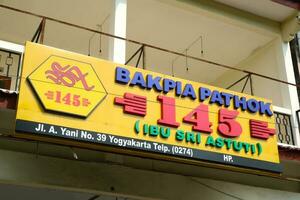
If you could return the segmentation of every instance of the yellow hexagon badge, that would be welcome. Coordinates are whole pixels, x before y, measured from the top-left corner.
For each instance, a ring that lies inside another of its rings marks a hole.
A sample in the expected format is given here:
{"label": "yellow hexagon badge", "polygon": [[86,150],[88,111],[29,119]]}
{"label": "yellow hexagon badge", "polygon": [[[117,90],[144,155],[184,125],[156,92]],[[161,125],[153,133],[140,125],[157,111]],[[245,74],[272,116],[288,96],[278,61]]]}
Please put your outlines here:
{"label": "yellow hexagon badge", "polygon": [[98,77],[91,64],[57,56],[50,56],[47,60],[40,65],[36,70],[29,75],[28,79],[34,89],[42,104],[46,110],[61,112],[84,117],[87,117],[92,110],[106,97],[107,93],[104,87]]}

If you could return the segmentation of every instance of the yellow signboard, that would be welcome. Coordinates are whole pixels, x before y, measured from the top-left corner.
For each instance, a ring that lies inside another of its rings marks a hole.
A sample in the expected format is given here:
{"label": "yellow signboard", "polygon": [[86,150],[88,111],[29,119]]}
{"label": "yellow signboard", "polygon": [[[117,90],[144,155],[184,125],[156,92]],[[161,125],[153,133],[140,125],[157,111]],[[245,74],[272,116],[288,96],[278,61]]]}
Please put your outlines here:
{"label": "yellow signboard", "polygon": [[162,155],[175,159],[180,158],[193,161],[206,161],[226,165],[276,172],[281,172],[279,161],[274,120],[271,102],[268,100],[169,76],[126,66],[95,58],[28,42],[26,45],[17,113],[16,130],[17,135],[36,137],[54,137],[64,141],[84,142],[95,146],[124,150],[132,150],[135,154]]}

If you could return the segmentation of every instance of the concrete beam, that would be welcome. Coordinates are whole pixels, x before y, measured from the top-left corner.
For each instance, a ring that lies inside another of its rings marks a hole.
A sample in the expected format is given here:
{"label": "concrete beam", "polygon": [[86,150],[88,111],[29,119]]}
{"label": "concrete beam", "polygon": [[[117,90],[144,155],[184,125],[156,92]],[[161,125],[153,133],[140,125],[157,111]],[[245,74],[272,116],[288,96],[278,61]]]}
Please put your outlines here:
{"label": "concrete beam", "polygon": [[207,16],[224,22],[233,25],[253,31],[262,34],[270,36],[277,36],[281,34],[280,23],[254,14],[231,7],[227,5],[223,4],[210,0],[176,0],[178,1],[170,0],[158,0],[160,1],[174,6],[194,12],[199,14],[200,13]]}
{"label": "concrete beam", "polygon": [[[277,191],[300,192],[300,185],[298,169],[300,164],[296,162],[282,162],[284,169],[283,177],[290,177],[289,179],[269,177],[209,167],[166,161],[131,156],[92,150],[29,140],[13,138],[11,136],[14,124],[12,119],[15,115],[15,111],[6,110],[5,114],[0,113],[0,130],[2,134],[8,134],[10,135],[0,137],[0,182],[7,183],[20,184],[28,186],[51,187],[98,194],[114,194],[137,197],[141,196],[154,199],[160,198],[169,199],[180,197],[186,200],[188,196],[183,197],[181,193],[185,191],[191,186],[196,192],[191,192],[191,199],[195,199],[197,195],[202,196],[200,187],[206,190],[206,186],[196,186],[193,179],[201,179],[201,182],[209,183],[213,186],[220,182],[228,187],[232,185],[234,191],[238,191],[245,187],[254,188],[258,187],[271,189]],[[207,191],[207,199],[209,199],[211,192]],[[216,198],[222,198],[217,191]]]}
{"label": "concrete beam", "polygon": [[300,12],[299,12],[297,13],[296,13],[283,22],[281,26],[282,32],[282,38],[284,42],[288,42],[291,41],[300,30]]}
{"label": "concrete beam", "polygon": [[[200,199],[229,199],[233,196],[244,199],[252,199],[259,198],[261,194],[264,194],[264,199],[278,199],[285,197],[291,199],[299,199],[300,194],[289,192],[254,187],[209,179],[198,178],[154,171],[137,169],[136,168],[106,163],[97,163],[57,158],[32,154],[0,150],[0,182],[14,184],[61,189],[98,194],[104,194],[143,199]],[[269,185],[275,185],[279,182],[273,180]],[[257,177],[256,181],[261,183],[261,178]],[[285,181],[280,184],[290,184]],[[299,191],[299,184],[296,184],[296,189],[298,185],[298,193]],[[245,177],[238,177],[237,178],[242,179]]]}

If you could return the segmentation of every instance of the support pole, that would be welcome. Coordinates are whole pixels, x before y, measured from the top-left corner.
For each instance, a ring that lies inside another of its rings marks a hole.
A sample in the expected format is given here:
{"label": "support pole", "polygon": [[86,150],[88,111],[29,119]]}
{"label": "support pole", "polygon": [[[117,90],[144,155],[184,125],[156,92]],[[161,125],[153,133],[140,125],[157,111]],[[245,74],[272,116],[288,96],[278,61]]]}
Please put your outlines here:
{"label": "support pole", "polygon": [[122,38],[126,38],[126,34],[127,14],[127,0],[115,0],[111,1],[113,4],[113,12],[111,16],[112,21],[111,24],[110,30],[113,34],[116,37],[113,37],[110,41],[110,49],[109,54],[110,60],[117,63],[121,63],[121,64],[125,63],[126,55],[126,42],[127,41]]}
{"label": "support pole", "polygon": [[144,70],[146,67],[146,63],[145,59],[146,59],[145,51],[145,47],[143,44],[142,48],[143,47],[142,49],[143,53],[143,59],[142,57],[143,62],[142,65]]}
{"label": "support pole", "polygon": [[253,88],[252,74],[250,73],[245,76],[241,78],[226,88],[226,89],[230,89],[231,88],[245,79],[246,79],[246,80],[241,91],[241,93],[243,93],[247,85],[247,84],[249,80],[250,85],[250,89],[251,95],[254,95]]}
{"label": "support pole", "polygon": [[245,79],[250,75],[248,73],[247,75],[238,80],[226,88],[226,89],[230,89],[231,88],[240,82]]}
{"label": "support pole", "polygon": [[143,50],[143,45],[129,58],[125,63],[126,66],[137,54]]}
{"label": "support pole", "polygon": [[31,40],[31,42],[37,42],[37,40],[39,37],[40,32],[42,24],[42,21],[41,21],[35,33],[34,34],[34,35]]}
{"label": "support pole", "polygon": [[39,39],[41,44],[43,44],[44,40],[44,38],[45,26],[46,20],[47,19],[43,18],[42,19],[32,39],[31,38],[31,42],[32,42],[38,43]]}
{"label": "support pole", "polygon": [[144,53],[143,51],[144,49],[142,45],[140,52],[136,65],[137,68],[139,64],[141,58]]}
{"label": "support pole", "polygon": [[246,80],[241,91],[241,93],[243,93],[246,86],[249,80],[250,75],[248,75]]}
{"label": "support pole", "polygon": [[250,79],[250,87],[251,95],[254,95],[253,86],[252,75],[251,74],[249,75]]}
{"label": "support pole", "polygon": [[46,20],[47,19],[43,18],[41,24],[42,24],[41,27],[41,32],[40,43],[43,44],[44,42],[45,28]]}

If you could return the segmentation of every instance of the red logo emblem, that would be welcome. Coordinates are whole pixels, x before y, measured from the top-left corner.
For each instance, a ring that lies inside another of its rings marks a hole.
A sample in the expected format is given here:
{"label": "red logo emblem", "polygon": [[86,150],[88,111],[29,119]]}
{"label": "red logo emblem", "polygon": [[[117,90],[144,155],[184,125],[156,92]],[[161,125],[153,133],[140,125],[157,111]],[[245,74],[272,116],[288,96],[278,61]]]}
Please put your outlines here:
{"label": "red logo emblem", "polygon": [[88,73],[83,74],[80,69],[76,66],[72,66],[68,65],[64,67],[63,67],[57,62],[53,62],[51,66],[51,69],[53,70],[48,70],[45,72],[46,78],[50,79],[54,82],[59,85],[61,84],[68,87],[73,87],[76,83],[80,81],[82,84],[85,90],[88,91],[92,90],[95,86],[94,85],[90,86],[89,87],[85,78],[88,74]]}

